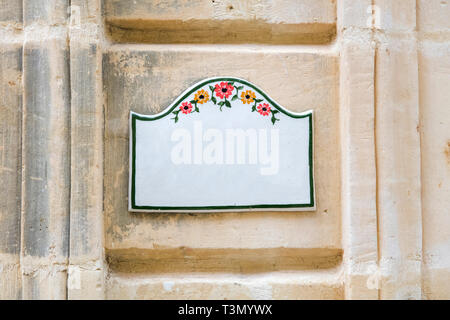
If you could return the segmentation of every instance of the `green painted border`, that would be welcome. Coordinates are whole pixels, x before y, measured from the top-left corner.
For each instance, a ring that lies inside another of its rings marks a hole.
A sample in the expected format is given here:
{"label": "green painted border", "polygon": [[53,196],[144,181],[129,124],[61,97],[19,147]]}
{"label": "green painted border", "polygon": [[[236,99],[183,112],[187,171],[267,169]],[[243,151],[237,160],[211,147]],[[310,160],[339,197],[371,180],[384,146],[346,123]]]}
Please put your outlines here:
{"label": "green painted border", "polygon": [[[214,210],[218,211],[223,210],[256,209],[299,208],[315,208],[315,197],[313,169],[313,127],[312,112],[305,114],[295,114],[285,109],[276,103],[261,90],[252,84],[242,79],[230,77],[220,77],[216,78],[212,78],[202,81],[195,85],[187,91],[174,103],[166,111],[154,116],[141,116],[131,112],[131,131],[132,135],[131,150],[132,154],[131,169],[131,184],[130,193],[131,203],[130,210],[158,210],[162,211],[169,210],[176,210],[201,211]],[[184,100],[195,91],[207,84],[219,81],[229,81],[238,82],[252,88],[260,94],[278,110],[282,113],[292,118],[304,118],[309,117],[309,146],[310,190],[310,203],[296,204],[267,204],[253,205],[231,206],[207,206],[187,207],[165,206],[137,206],[135,203],[135,178],[136,146],[136,121],[153,121],[163,118],[168,115]]]}

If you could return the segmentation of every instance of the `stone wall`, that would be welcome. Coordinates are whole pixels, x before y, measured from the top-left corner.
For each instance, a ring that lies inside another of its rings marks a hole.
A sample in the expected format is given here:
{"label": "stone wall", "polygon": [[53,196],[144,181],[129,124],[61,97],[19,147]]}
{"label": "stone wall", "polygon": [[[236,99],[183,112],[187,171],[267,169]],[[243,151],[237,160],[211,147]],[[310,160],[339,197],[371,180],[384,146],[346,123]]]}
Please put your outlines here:
{"label": "stone wall", "polygon": [[[0,299],[163,299],[167,298],[228,299],[450,299],[450,87],[450,2],[439,0],[253,0],[247,1],[221,0],[135,0],[0,0],[0,253]],[[292,111],[315,110],[315,170],[317,210],[313,212],[184,213],[130,213],[127,209],[128,171],[128,111],[150,114],[161,111],[186,88],[201,79],[222,74],[250,80]]]}

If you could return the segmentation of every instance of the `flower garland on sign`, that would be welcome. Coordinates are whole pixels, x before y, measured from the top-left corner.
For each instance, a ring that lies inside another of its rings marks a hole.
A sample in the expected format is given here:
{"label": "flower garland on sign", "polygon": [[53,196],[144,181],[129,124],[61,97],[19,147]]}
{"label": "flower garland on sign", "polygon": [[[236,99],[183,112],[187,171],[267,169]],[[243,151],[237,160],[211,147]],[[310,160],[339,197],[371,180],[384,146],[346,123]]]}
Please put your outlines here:
{"label": "flower garland on sign", "polygon": [[[271,121],[274,126],[279,119],[275,115],[280,112],[272,107],[261,98],[257,98],[255,92],[249,89],[244,91],[244,86],[237,86],[233,81],[223,81],[209,86],[211,93],[208,92],[203,89],[198,90],[194,95],[194,97],[190,102],[186,101],[181,103],[176,110],[171,113],[175,115],[173,119],[177,124],[180,112],[187,115],[192,113],[199,112],[198,104],[203,104],[209,101],[218,106],[221,112],[223,107],[232,108],[231,101],[239,100],[244,104],[252,105],[251,111],[259,113],[262,116],[271,116]],[[240,95],[239,97],[239,91],[242,91]]]}

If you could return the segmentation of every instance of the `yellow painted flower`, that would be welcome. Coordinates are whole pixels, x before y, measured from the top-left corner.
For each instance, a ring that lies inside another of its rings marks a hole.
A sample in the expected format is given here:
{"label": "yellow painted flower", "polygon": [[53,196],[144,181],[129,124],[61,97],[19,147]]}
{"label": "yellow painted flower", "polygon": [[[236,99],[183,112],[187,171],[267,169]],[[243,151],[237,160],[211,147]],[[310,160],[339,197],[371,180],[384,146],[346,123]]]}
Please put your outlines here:
{"label": "yellow painted flower", "polygon": [[195,100],[199,103],[202,104],[207,102],[208,100],[209,102],[209,95],[204,89],[200,90],[195,94],[194,99]]}
{"label": "yellow painted flower", "polygon": [[248,90],[246,91],[241,93],[241,99],[244,104],[249,103],[247,104],[251,104],[254,100],[256,97],[254,92],[250,90]]}

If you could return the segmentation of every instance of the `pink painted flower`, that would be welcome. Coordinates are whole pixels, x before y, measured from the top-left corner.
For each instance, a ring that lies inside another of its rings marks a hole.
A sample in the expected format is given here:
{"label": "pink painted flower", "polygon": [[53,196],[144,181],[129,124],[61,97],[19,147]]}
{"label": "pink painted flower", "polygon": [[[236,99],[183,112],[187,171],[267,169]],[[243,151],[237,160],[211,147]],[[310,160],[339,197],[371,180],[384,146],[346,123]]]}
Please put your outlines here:
{"label": "pink painted flower", "polygon": [[271,109],[269,105],[270,104],[264,103],[263,104],[259,104],[257,107],[258,112],[262,115],[265,116],[269,115],[270,111],[271,113]]}
{"label": "pink painted flower", "polygon": [[215,87],[215,92],[216,96],[222,99],[224,98],[228,98],[231,95],[234,88],[234,87],[227,82],[221,82],[220,84],[216,84]]}
{"label": "pink painted flower", "polygon": [[193,106],[192,105],[190,102],[183,102],[181,106],[180,107],[180,111],[181,109],[182,113],[187,114],[191,113],[192,111]]}

